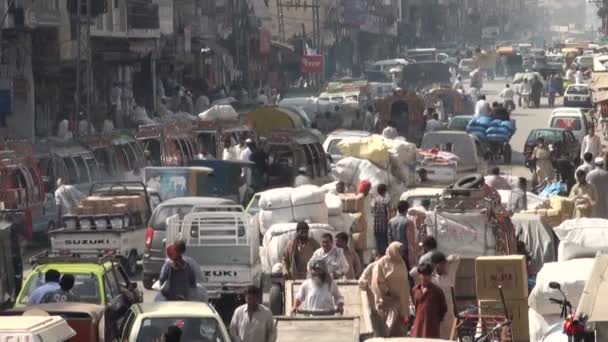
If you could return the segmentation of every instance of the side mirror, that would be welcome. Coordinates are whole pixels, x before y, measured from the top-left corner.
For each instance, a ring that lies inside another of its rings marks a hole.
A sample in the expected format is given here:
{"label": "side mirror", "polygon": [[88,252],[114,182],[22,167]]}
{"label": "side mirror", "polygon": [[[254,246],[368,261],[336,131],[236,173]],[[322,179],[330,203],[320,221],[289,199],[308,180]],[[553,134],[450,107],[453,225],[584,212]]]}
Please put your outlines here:
{"label": "side mirror", "polygon": [[559,283],[555,282],[553,282],[553,281],[549,283],[549,288],[556,290],[561,290],[561,285]]}

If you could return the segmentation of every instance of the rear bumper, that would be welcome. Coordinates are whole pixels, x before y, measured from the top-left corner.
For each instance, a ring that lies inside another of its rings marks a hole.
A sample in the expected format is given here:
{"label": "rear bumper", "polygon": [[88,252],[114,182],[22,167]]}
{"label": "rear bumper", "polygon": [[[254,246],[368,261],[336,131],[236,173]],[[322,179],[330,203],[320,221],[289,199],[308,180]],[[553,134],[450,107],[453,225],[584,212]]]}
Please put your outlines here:
{"label": "rear bumper", "polygon": [[151,275],[157,278],[160,273],[161,269],[164,264],[166,260],[164,256],[155,256],[153,253],[145,252],[142,260],[143,274],[146,275]]}

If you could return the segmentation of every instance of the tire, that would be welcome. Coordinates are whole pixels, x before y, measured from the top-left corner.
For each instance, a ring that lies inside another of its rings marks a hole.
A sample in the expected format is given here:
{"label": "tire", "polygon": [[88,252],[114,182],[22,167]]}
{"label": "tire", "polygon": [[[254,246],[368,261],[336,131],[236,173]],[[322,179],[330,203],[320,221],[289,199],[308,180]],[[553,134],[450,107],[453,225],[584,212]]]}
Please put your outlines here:
{"label": "tire", "polygon": [[283,315],[283,293],[281,285],[278,283],[272,283],[270,287],[269,293],[270,309],[274,316],[279,316]]}
{"label": "tire", "polygon": [[504,161],[505,164],[509,164],[511,163],[512,155],[512,150],[510,144],[505,144],[504,150],[503,154],[504,153],[503,157]]}
{"label": "tire", "polygon": [[454,189],[473,189],[479,186],[483,180],[483,176],[481,175],[470,175],[472,176],[467,176],[460,179],[454,184]]}
{"label": "tire", "polygon": [[137,273],[137,252],[135,251],[131,251],[127,259],[122,259],[126,261],[124,261],[124,265],[125,270],[129,276],[135,276]]}
{"label": "tire", "polygon": [[146,290],[151,290],[154,283],[154,277],[151,275],[143,275],[143,285]]}

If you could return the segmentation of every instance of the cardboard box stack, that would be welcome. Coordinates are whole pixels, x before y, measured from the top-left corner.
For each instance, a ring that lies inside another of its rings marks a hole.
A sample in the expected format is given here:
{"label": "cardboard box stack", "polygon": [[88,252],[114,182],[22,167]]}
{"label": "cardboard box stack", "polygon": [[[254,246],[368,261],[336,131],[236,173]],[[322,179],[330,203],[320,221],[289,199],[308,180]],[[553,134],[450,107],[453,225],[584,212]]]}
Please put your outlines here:
{"label": "cardboard box stack", "polygon": [[357,252],[363,252],[366,248],[367,243],[366,239],[367,229],[367,222],[364,212],[364,194],[346,193],[344,194],[338,194],[342,201],[343,212],[349,214],[354,221],[351,227],[352,242],[354,247]]}
{"label": "cardboard box stack", "polygon": [[530,209],[523,212],[528,213],[538,214],[541,218],[542,221],[552,227],[556,227],[564,221],[572,218],[574,211],[574,202],[567,197],[557,196],[549,196],[549,208]]}
{"label": "cardboard box stack", "polygon": [[477,297],[479,304],[480,315],[504,315],[504,309],[502,304],[498,287],[502,286],[507,311],[512,321],[511,326],[512,341],[517,342],[529,341],[528,304],[528,289],[526,259],[523,255],[479,257],[475,261],[476,289]]}

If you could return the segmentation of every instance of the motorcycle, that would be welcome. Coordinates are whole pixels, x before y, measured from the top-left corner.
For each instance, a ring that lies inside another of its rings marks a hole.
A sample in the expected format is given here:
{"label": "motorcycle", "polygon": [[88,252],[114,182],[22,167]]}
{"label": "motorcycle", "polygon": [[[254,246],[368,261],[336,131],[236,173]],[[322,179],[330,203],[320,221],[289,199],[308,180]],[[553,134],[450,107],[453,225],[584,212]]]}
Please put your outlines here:
{"label": "motorcycle", "polygon": [[564,323],[563,324],[557,324],[552,327],[545,336],[542,341],[547,342],[555,340],[555,331],[562,325],[562,334],[565,334],[568,342],[595,342],[595,334],[593,329],[587,325],[587,321],[586,317],[576,317],[576,311],[572,309],[572,304],[568,301],[567,297],[561,289],[561,285],[556,282],[549,282],[549,288],[559,291],[563,298],[564,299],[549,298],[550,302],[561,306],[561,310],[560,317],[564,319]]}

